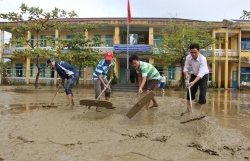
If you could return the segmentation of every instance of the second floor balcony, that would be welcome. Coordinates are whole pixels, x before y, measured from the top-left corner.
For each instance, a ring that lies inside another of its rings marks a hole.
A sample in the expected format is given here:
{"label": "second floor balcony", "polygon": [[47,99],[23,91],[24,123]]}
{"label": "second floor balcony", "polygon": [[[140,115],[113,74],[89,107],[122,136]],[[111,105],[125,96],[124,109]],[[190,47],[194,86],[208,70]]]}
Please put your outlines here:
{"label": "second floor balcony", "polygon": [[[226,55],[225,49],[215,49],[214,54],[215,56],[220,57],[225,57]],[[239,56],[238,51],[239,50],[229,49],[228,50],[228,57],[235,57]],[[202,54],[208,57],[212,55],[212,50],[201,49],[200,52]],[[160,52],[158,48],[154,48],[154,54],[159,54]],[[189,53],[188,51],[187,55]]]}

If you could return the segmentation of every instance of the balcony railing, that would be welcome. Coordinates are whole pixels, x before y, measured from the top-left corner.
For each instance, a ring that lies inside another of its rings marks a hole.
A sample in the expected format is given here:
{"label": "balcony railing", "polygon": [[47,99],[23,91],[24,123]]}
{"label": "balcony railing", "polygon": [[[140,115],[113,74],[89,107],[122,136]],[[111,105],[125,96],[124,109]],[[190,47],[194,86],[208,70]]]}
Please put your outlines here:
{"label": "balcony railing", "polygon": [[[215,49],[214,53],[216,57],[217,56],[220,57],[224,57],[226,56],[225,51],[225,49]],[[239,56],[238,51],[239,50],[229,49],[228,50],[228,56],[231,57],[235,57]],[[201,48],[200,53],[206,56],[211,56],[212,54],[212,50],[208,50],[202,49]],[[156,48],[154,48],[154,54],[158,54],[160,53],[160,49]],[[190,52],[185,53],[187,54]]]}
{"label": "balcony railing", "polygon": [[[14,51],[22,51],[26,49],[26,47],[14,47],[12,48],[4,48],[4,53],[2,54],[6,55],[10,55],[13,54]],[[107,52],[105,51],[113,51],[113,47],[91,47],[92,49],[100,54],[103,54]],[[49,49],[53,50],[53,48],[51,47],[41,47],[39,48],[45,49]],[[63,48],[63,52],[67,52],[69,50],[65,48],[64,50]]]}

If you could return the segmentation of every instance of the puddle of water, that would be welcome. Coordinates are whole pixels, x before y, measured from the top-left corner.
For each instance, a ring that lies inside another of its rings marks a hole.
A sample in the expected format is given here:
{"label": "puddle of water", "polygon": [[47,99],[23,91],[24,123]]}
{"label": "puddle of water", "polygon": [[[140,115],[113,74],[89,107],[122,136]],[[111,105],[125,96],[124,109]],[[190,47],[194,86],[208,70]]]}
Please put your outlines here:
{"label": "puddle of water", "polygon": [[[250,96],[248,91],[230,90],[215,90],[213,91],[208,91],[207,94],[207,104],[204,105],[203,110],[208,116],[214,117],[218,119],[218,122],[221,126],[229,128],[233,128],[241,130],[245,136],[250,138]],[[177,97],[185,99],[186,92],[184,91],[176,91],[170,90],[163,96],[165,97],[166,96]],[[199,109],[198,104],[199,103],[194,103],[199,101],[198,100],[198,91],[196,95],[196,100],[195,100],[193,104],[193,108]]]}

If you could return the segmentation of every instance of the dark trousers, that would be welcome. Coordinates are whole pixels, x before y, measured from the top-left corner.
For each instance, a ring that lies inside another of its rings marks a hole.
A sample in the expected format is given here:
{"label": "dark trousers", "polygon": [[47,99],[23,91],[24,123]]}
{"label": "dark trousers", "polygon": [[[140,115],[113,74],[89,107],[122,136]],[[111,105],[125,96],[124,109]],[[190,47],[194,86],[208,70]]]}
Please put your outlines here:
{"label": "dark trousers", "polygon": [[[191,99],[193,100],[195,99],[195,95],[198,89],[199,86],[200,91],[199,95],[199,99],[198,103],[201,104],[206,104],[206,96],[207,86],[208,78],[208,74],[207,74],[203,76],[203,78],[198,81],[190,88],[191,94]],[[194,81],[196,77],[195,75],[191,74],[191,76],[189,82],[190,82]],[[186,99],[189,100],[190,100],[189,95],[189,90],[187,90],[187,95]]]}

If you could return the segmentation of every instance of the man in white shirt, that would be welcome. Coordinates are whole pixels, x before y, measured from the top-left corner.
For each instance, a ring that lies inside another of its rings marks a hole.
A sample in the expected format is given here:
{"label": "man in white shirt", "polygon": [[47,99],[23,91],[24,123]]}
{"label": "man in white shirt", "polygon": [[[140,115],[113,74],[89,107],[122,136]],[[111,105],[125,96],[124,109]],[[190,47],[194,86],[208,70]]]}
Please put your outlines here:
{"label": "man in white shirt", "polygon": [[[206,104],[206,95],[208,76],[209,70],[207,64],[207,60],[199,51],[199,45],[197,44],[191,44],[189,50],[190,48],[190,54],[187,56],[186,57],[184,69],[183,71],[185,75],[185,78],[190,80],[189,81],[189,85],[191,94],[191,99],[193,100],[195,99],[195,95],[199,86],[200,91],[199,95],[199,99],[198,103],[199,103],[200,110],[202,110],[204,104]],[[190,112],[190,105],[189,90],[188,90],[186,98],[187,100],[187,107],[186,111],[182,112],[181,115],[182,116],[185,114]],[[189,79],[189,72],[189,71],[193,71]]]}

